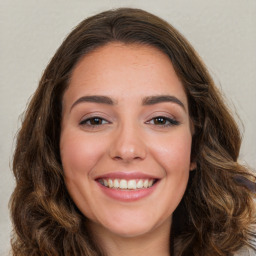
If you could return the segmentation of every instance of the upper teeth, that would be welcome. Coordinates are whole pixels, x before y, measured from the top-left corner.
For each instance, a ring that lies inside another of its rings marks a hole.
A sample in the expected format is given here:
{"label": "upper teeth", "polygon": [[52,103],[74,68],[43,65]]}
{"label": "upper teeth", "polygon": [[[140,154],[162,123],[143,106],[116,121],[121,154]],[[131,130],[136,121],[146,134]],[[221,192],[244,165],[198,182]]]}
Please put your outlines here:
{"label": "upper teeth", "polygon": [[103,185],[110,188],[129,189],[135,189],[148,188],[152,186],[154,181],[154,179],[133,179],[129,180],[121,179],[99,179],[98,181]]}

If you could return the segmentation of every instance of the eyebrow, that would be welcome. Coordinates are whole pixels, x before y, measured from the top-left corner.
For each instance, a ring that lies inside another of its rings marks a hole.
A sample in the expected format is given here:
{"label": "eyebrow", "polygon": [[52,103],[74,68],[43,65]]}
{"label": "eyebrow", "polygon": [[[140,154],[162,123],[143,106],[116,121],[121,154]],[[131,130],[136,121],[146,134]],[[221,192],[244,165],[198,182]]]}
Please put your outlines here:
{"label": "eyebrow", "polygon": [[160,95],[158,96],[150,96],[143,99],[142,104],[145,105],[152,105],[165,102],[171,102],[175,103],[179,105],[185,110],[185,106],[184,105],[177,97],[169,95]]}
{"label": "eyebrow", "polygon": [[114,105],[115,103],[110,97],[97,95],[94,95],[90,96],[84,96],[75,101],[72,105],[70,109],[70,111],[71,111],[73,107],[80,103],[85,102],[99,103],[101,104]]}
{"label": "eyebrow", "polygon": [[[157,96],[150,96],[143,98],[142,103],[142,105],[152,105],[165,102],[170,102],[175,103],[182,107],[185,111],[185,107],[184,105],[177,97],[170,95],[159,95]],[[84,96],[75,101],[72,105],[70,109],[70,111],[71,111],[73,107],[80,103],[87,102],[98,103],[100,104],[113,105],[117,104],[117,102],[107,96],[95,95],[91,95],[93,96]]]}

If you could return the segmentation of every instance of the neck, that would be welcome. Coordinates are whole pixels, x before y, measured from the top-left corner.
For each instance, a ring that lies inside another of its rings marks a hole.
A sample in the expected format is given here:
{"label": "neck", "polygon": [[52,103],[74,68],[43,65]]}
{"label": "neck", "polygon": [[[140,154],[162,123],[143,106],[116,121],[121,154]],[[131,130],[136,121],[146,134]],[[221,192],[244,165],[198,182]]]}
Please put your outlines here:
{"label": "neck", "polygon": [[107,256],[143,256],[156,256],[154,255],[163,256],[170,256],[170,232],[171,220],[168,220],[153,230],[145,234],[131,237],[126,237],[115,234],[104,228],[101,226],[91,225],[90,224],[94,239]]}

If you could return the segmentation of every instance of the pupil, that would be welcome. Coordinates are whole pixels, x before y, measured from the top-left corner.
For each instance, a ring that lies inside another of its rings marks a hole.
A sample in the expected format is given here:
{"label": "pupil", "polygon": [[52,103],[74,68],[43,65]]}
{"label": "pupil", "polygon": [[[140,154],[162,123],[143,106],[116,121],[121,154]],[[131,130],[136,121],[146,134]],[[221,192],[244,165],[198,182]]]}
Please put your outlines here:
{"label": "pupil", "polygon": [[101,124],[101,119],[97,118],[93,118],[91,121],[92,124],[97,125]]}
{"label": "pupil", "polygon": [[165,124],[165,119],[163,117],[159,117],[155,119],[155,124]]}

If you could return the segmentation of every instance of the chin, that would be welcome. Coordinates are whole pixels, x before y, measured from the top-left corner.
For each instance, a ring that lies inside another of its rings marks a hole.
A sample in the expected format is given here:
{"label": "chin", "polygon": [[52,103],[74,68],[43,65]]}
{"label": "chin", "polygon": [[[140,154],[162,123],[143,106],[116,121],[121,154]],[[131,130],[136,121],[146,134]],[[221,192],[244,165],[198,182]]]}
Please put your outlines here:
{"label": "chin", "polygon": [[115,218],[107,219],[101,221],[103,222],[95,224],[98,226],[99,232],[104,232],[104,231],[108,234],[112,234],[119,237],[127,238],[140,237],[138,236],[148,235],[160,227],[164,225],[168,228],[170,229],[171,223],[171,216],[168,218],[164,220],[154,219],[148,217],[150,216],[135,216],[134,214],[134,218],[128,218],[120,219],[120,215],[119,214],[119,219]]}
{"label": "chin", "polygon": [[154,229],[153,227],[143,226],[144,225],[133,227],[125,225],[118,225],[120,226],[103,227],[109,232],[115,235],[116,236],[124,238],[132,238],[148,234],[149,233]]}

